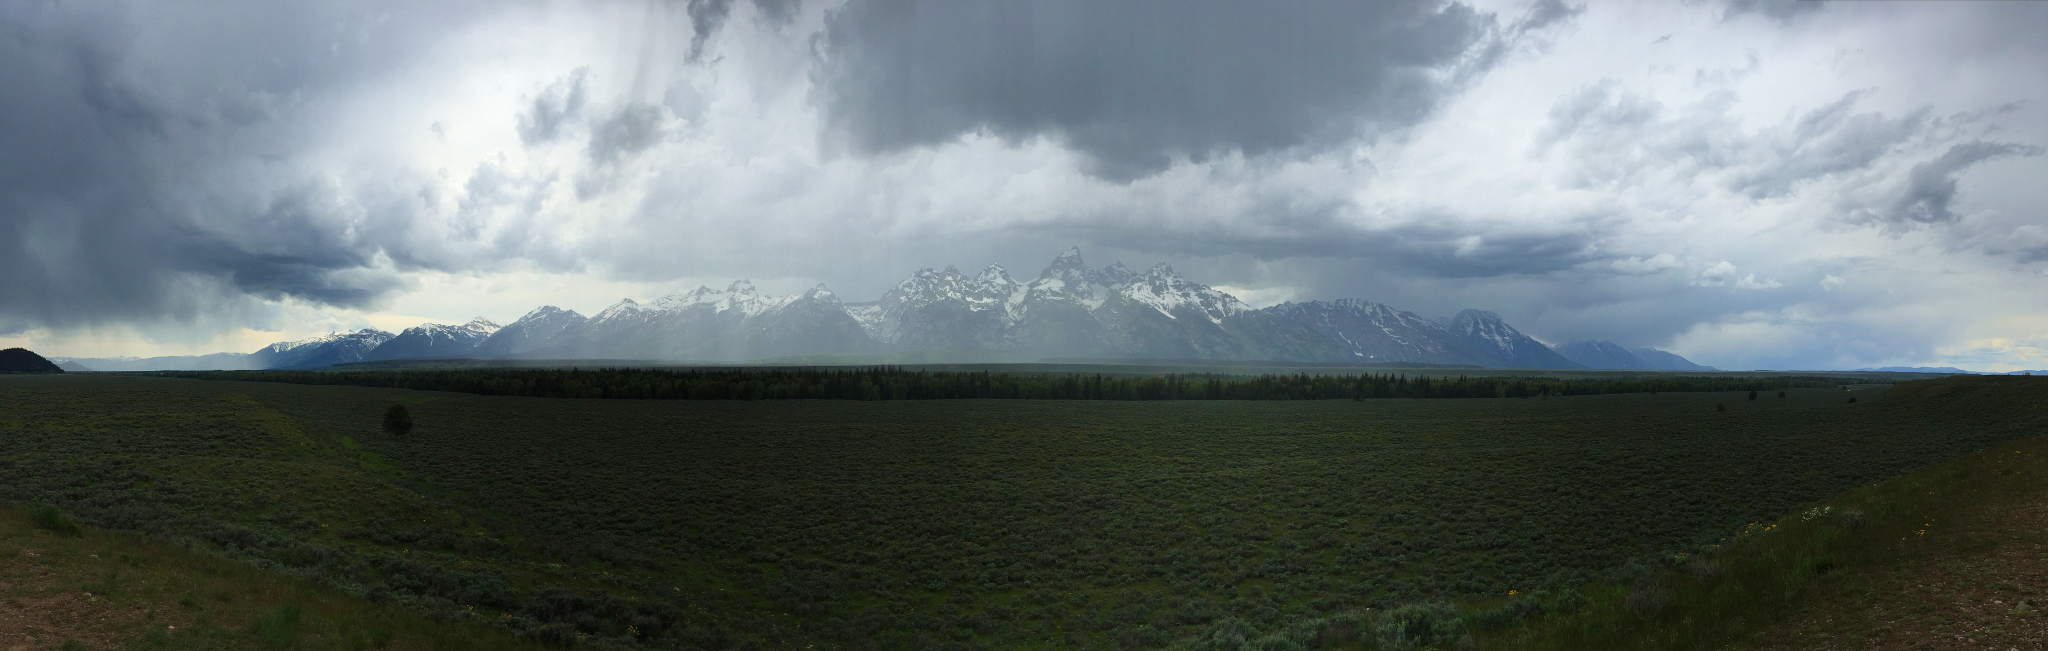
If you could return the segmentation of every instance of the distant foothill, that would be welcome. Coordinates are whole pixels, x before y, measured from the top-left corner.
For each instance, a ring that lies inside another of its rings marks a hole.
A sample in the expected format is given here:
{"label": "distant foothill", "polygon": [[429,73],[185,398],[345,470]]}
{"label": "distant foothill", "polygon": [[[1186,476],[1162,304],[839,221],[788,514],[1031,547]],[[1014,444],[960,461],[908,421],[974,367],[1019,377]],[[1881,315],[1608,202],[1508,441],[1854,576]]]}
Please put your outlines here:
{"label": "distant foothill", "polygon": [[0,373],[64,373],[64,370],[47,359],[31,351],[19,347],[0,350]]}

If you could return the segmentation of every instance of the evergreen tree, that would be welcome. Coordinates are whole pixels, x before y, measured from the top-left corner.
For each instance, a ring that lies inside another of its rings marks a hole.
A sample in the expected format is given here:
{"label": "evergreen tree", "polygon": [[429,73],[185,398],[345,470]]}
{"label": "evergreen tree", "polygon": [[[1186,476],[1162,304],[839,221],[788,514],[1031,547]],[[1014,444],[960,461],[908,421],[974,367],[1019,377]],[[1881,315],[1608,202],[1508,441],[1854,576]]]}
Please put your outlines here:
{"label": "evergreen tree", "polygon": [[383,431],[398,437],[405,437],[412,428],[412,421],[408,410],[402,405],[392,405],[385,412],[383,416]]}

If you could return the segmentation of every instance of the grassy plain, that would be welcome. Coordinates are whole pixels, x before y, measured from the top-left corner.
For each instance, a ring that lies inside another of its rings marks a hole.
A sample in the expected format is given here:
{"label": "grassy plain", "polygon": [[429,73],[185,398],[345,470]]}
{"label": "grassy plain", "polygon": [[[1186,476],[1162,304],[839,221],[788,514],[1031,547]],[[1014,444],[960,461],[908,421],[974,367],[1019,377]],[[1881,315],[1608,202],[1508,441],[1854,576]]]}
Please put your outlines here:
{"label": "grassy plain", "polygon": [[[1496,609],[1505,595],[1638,578],[1743,529],[1905,471],[2041,432],[2040,414],[2016,420],[2010,410],[1924,409],[1924,402],[1880,400],[1876,391],[1790,390],[1787,397],[1672,393],[1537,399],[1138,403],[1026,401],[738,402],[548,400],[345,387],[92,376],[0,379],[0,499],[55,503],[90,524],[133,530],[449,620],[494,624],[538,640],[666,648],[991,648],[1143,648],[1276,630],[1340,613],[1443,601]],[[407,404],[415,430],[402,440],[377,431],[384,408]],[[1612,610],[1616,597],[1591,589],[1582,617]],[[1592,636],[1645,626],[1582,622],[1576,630]],[[1554,615],[1514,623],[1503,632],[1580,620]]]}
{"label": "grassy plain", "polygon": [[300,649],[305,650],[486,650],[539,648],[499,629],[482,624],[442,622],[397,604],[377,604],[307,581],[288,577],[135,534],[84,528],[61,532],[39,527],[21,510],[0,508],[0,648],[10,651],[35,649],[208,650]]}
{"label": "grassy plain", "polygon": [[1593,602],[1573,613],[1550,613],[1480,635],[1481,648],[1583,650],[1616,649],[1807,649],[1912,650],[1936,648],[2034,649],[2048,642],[2048,619],[2041,614],[2048,597],[2048,436],[2048,388],[2048,381],[1993,378],[1957,378],[1901,385],[1886,398],[1890,411],[1929,416],[1975,414],[2031,425],[2036,436],[2007,442],[1872,485],[1859,486],[1777,519],[1760,521],[1719,546],[1610,582],[1586,586]]}

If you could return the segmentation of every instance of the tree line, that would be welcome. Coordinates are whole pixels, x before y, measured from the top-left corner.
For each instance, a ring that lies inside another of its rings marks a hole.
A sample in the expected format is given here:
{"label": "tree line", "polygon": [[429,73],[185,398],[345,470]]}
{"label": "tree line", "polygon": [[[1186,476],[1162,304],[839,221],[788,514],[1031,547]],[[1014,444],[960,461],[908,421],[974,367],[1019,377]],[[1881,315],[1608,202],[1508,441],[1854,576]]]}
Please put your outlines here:
{"label": "tree line", "polygon": [[1182,373],[1135,376],[1070,373],[1032,373],[928,371],[878,366],[861,368],[653,369],[646,368],[335,371],[231,371],[163,372],[155,375],[200,379],[375,387],[532,397],[605,399],[710,400],[774,400],[785,399],[870,400],[1025,399],[1058,400],[1268,400],[1520,398],[1628,393],[1750,391],[1831,387],[1848,381],[1818,376],[1755,377],[1665,377],[1600,379],[1535,377],[1380,374],[1330,375],[1290,374],[1241,375]]}

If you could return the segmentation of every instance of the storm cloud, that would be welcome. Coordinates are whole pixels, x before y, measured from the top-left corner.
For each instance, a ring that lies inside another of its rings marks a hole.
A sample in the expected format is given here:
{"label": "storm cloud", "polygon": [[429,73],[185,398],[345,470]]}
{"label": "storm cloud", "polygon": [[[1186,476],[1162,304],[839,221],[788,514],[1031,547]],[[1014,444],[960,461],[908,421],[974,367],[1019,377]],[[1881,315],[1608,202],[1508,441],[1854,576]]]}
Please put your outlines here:
{"label": "storm cloud", "polygon": [[936,0],[915,2],[853,2],[833,13],[823,34],[817,92],[833,132],[857,153],[872,154],[947,142],[965,133],[986,132],[1008,139],[1049,137],[1090,156],[1097,174],[1122,180],[1157,172],[1178,160],[1201,161],[1225,151],[1256,155],[1306,148],[1319,149],[1413,125],[1425,119],[1470,76],[1485,71],[1516,37],[1569,17],[1573,11],[1555,2],[1542,3],[1512,27],[1465,4],[1412,0],[1389,2],[1297,1],[1271,3],[1093,2],[1082,0]]}
{"label": "storm cloud", "polygon": [[[330,185],[266,165],[278,138],[288,138],[278,116],[301,109],[320,90],[300,85],[300,76],[348,76],[362,61],[347,50],[309,60],[260,22],[297,18],[255,8],[241,22],[223,21],[194,27],[227,33],[193,34],[276,48],[272,53],[289,56],[271,66],[234,66],[219,49],[196,48],[182,61],[154,60],[161,53],[137,50],[147,28],[141,17],[117,7],[26,3],[0,11],[0,83],[9,89],[0,99],[0,203],[0,278],[0,330],[194,314],[216,301],[242,296],[265,300],[299,299],[332,306],[360,307],[403,283],[393,275],[367,268],[378,247],[352,230],[344,198]],[[194,21],[223,17],[200,10]],[[202,72],[209,83],[180,75]]]}
{"label": "storm cloud", "polygon": [[767,291],[797,291],[823,281],[849,300],[871,300],[917,267],[1001,263],[1027,276],[1068,245],[1082,245],[1092,262],[1163,263],[1258,302],[1362,297],[1433,316],[1482,307],[1551,342],[1595,337],[1671,349],[1713,366],[1812,367],[1982,363],[2041,368],[2030,349],[1995,342],[2048,340],[2036,287],[2048,273],[2048,191],[2039,189],[2048,127],[2040,3],[1694,3],[1574,6],[1551,0],[1233,3],[797,0],[686,0],[642,3],[23,3],[0,8],[0,112],[0,339],[60,355],[73,345],[90,354],[214,352],[357,326],[404,327],[425,319],[511,318],[545,302],[590,312],[616,301],[751,276]]}

